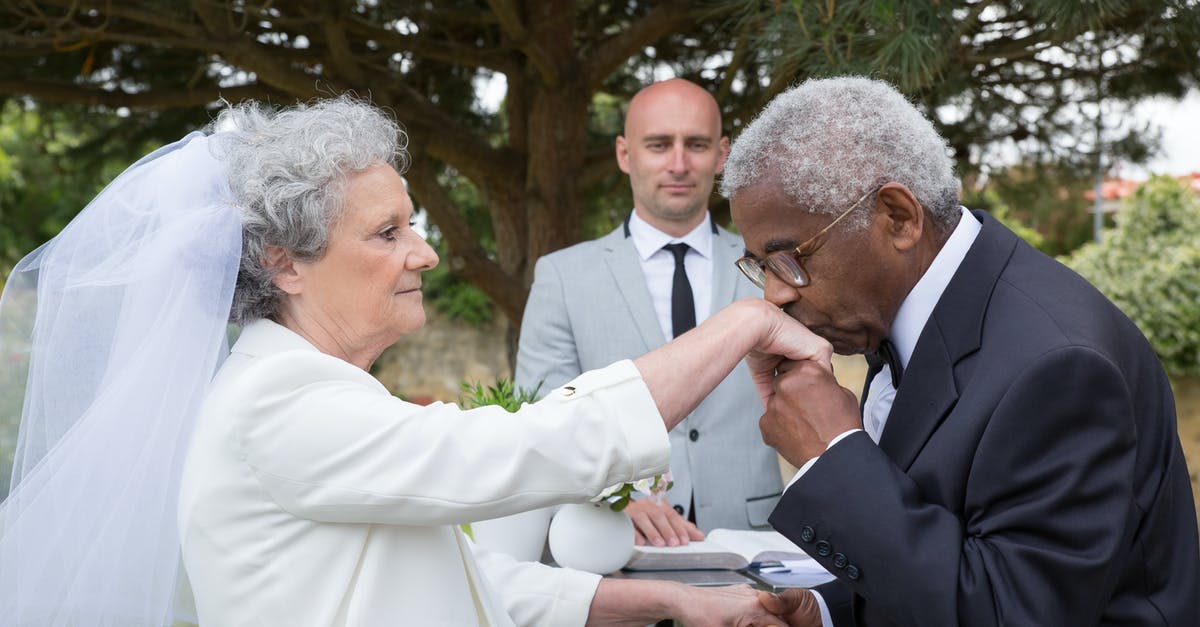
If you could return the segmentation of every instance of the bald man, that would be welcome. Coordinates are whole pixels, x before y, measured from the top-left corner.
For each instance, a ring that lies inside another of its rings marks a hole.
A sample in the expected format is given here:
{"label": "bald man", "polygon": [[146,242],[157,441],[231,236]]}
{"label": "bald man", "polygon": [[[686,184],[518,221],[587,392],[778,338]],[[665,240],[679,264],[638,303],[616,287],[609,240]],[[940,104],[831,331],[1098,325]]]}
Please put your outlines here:
{"label": "bald man", "polygon": [[[615,142],[616,161],[630,179],[634,208],[622,225],[604,237],[549,254],[538,261],[520,335],[516,382],[522,387],[552,390],[585,371],[653,350],[738,298],[762,296],[736,271],[735,262],[744,252],[742,239],[715,224],[707,211],[716,175],[722,170],[730,146],[722,134],[720,110],[714,98],[700,86],[680,78],[652,84],[636,94],[629,104],[623,133]],[[756,423],[763,409],[743,363],[686,419],[671,432],[673,487],[662,502],[647,498],[635,501],[626,510],[636,525],[638,543],[672,547],[703,538],[703,532],[716,528],[767,529],[767,517],[779,498],[781,482],[776,452],[764,445]]]}

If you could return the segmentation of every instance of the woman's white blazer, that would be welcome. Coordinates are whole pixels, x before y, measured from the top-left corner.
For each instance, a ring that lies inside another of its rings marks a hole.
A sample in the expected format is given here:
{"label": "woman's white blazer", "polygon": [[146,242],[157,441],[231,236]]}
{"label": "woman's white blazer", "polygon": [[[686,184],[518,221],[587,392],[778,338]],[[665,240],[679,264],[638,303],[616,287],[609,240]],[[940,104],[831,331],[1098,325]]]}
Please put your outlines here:
{"label": "woman's white blazer", "polygon": [[585,501],[610,485],[666,471],[671,453],[662,420],[636,368],[628,360],[585,374],[512,415],[495,406],[466,411],[452,404],[414,405],[392,395],[365,371],[320,351],[286,327],[264,320],[247,325],[213,382],[192,440],[182,483],[178,517],[185,566],[202,626],[318,626],[583,624],[599,578],[594,575],[515,561],[502,555],[476,554],[458,525],[560,503]]}

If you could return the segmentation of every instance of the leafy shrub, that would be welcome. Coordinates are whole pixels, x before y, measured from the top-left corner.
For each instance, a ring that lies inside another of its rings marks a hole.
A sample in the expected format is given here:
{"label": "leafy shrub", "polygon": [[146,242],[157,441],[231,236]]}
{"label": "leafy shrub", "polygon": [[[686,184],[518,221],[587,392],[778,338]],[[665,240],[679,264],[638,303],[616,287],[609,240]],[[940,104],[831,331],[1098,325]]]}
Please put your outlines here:
{"label": "leafy shrub", "polygon": [[1105,294],[1134,321],[1150,341],[1168,371],[1177,375],[1200,375],[1200,246],[1196,239],[1200,232],[1200,201],[1187,186],[1169,177],[1154,177],[1135,191],[1116,216],[1116,227],[1104,232],[1101,243],[1088,243],[1064,260]]}
{"label": "leafy shrub", "polygon": [[1047,243],[1041,233],[1026,224],[1017,216],[1013,212],[1008,204],[1002,200],[995,190],[987,188],[979,191],[964,192],[963,203],[966,207],[983,209],[992,215],[995,219],[1003,224],[1032,246],[1044,252],[1048,252]]}
{"label": "leafy shrub", "polygon": [[[452,319],[461,321],[473,327],[479,327],[494,319],[495,307],[488,296],[481,290],[451,272],[448,263],[443,263],[423,274],[424,294],[439,311],[447,315]],[[439,256],[446,260],[448,254],[443,250],[438,250]]]}
{"label": "leafy shrub", "polygon": [[497,405],[511,412],[515,412],[525,403],[531,403],[538,399],[537,395],[541,385],[531,390],[517,387],[512,381],[506,378],[501,378],[493,385],[485,386],[480,382],[470,382],[464,381],[460,383],[463,394],[460,405],[468,409],[492,405]]}

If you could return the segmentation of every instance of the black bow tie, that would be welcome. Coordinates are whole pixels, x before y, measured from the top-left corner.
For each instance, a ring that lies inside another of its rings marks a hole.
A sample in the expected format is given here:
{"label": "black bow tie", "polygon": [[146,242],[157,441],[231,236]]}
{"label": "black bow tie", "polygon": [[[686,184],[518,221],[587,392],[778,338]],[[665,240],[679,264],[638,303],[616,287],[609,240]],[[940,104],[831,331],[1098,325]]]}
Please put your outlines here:
{"label": "black bow tie", "polygon": [[893,389],[899,390],[903,373],[903,367],[898,356],[896,348],[889,340],[885,339],[881,343],[876,353],[865,355],[869,367],[867,381],[868,386],[875,375],[882,371],[882,366],[886,363],[889,367]]}

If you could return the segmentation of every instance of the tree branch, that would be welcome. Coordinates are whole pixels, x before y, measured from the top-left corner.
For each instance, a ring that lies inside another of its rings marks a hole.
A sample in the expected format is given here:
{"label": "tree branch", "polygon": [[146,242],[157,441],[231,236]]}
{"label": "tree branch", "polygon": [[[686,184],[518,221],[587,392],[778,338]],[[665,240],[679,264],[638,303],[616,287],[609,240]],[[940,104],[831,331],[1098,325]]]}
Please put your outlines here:
{"label": "tree branch", "polygon": [[395,50],[409,52],[416,56],[453,65],[463,65],[490,69],[500,73],[509,74],[521,71],[520,64],[513,59],[511,51],[501,48],[476,48],[454,44],[442,39],[426,35],[422,32],[415,35],[405,35],[391,30],[376,28],[357,17],[346,22],[351,33],[361,39],[372,39],[384,46]]}
{"label": "tree branch", "polygon": [[366,82],[362,71],[356,62],[347,40],[345,26],[333,15],[324,18],[321,23],[321,28],[325,37],[330,57],[335,70],[351,83],[356,84],[362,84]]}
{"label": "tree branch", "polygon": [[395,105],[403,111],[413,113],[401,121],[415,138],[420,140],[419,149],[454,167],[473,180],[507,188],[509,194],[523,194],[525,162],[521,155],[505,147],[493,147],[476,133],[466,129],[453,118],[409,86],[399,83],[392,86],[390,92],[395,98]]}
{"label": "tree branch", "polygon": [[215,90],[156,90],[134,93],[28,79],[18,80],[0,79],[0,94],[31,96],[43,102],[64,103],[78,103],[116,108],[125,107],[138,109],[151,108],[191,107],[210,104],[222,98],[232,102],[253,98],[263,100],[279,96],[278,92],[259,84],[240,86]]}
{"label": "tree branch", "polygon": [[596,150],[586,156],[584,165],[578,176],[580,186],[585,189],[590,187],[619,171],[613,152],[611,148],[607,150]]}
{"label": "tree branch", "polygon": [[518,8],[512,0],[488,0],[488,4],[497,18],[504,33],[527,57],[541,76],[544,84],[550,87],[555,87],[559,85],[560,79],[559,73],[554,62],[545,51],[536,44],[522,22]]}
{"label": "tree branch", "polygon": [[492,300],[515,324],[519,324],[528,291],[517,278],[507,274],[491,259],[479,244],[479,239],[472,231],[452,201],[438,182],[436,170],[431,160],[416,160],[406,175],[413,189],[414,195],[428,212],[432,221],[438,228],[451,250],[449,257],[446,261],[454,273],[468,280],[487,294]]}
{"label": "tree branch", "polygon": [[737,5],[729,4],[718,7],[694,7],[692,2],[684,0],[671,0],[658,5],[620,33],[603,42],[585,61],[585,83],[592,90],[598,89],[612,72],[645,47],[677,30],[689,20],[705,17],[715,17],[732,12]]}

